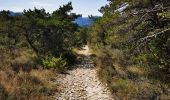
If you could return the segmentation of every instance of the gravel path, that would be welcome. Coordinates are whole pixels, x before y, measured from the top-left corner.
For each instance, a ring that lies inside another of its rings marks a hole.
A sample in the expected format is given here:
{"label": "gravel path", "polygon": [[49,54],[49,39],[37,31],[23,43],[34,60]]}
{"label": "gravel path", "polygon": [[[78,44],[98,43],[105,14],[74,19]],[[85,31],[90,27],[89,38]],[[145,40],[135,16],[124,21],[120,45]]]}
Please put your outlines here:
{"label": "gravel path", "polygon": [[[97,68],[94,67],[93,61],[91,61],[91,57],[89,55],[90,53],[88,52],[89,50],[87,46],[83,49],[85,50],[79,51],[85,56],[81,58],[83,59],[81,63],[76,65],[76,66],[77,67],[72,70],[68,71],[68,74],[64,75],[60,75],[60,77],[58,80],[58,82],[62,85],[60,93],[57,95],[56,100],[113,100],[113,99],[110,92],[107,87],[102,84],[99,80],[97,76]],[[84,53],[86,54],[83,54]]]}

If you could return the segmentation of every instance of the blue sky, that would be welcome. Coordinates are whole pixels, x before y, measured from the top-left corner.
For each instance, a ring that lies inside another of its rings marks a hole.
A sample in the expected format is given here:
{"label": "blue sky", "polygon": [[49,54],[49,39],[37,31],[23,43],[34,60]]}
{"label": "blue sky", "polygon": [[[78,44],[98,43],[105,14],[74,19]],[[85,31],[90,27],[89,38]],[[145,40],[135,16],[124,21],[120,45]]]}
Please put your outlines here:
{"label": "blue sky", "polygon": [[22,9],[29,9],[29,8],[33,9],[34,7],[39,8],[44,8],[47,10],[45,11],[51,12],[59,8],[59,6],[67,3],[70,1],[72,1],[73,6],[74,8],[73,12],[80,14],[84,15],[82,16],[87,16],[92,14],[93,15],[99,15],[97,16],[101,15],[99,11],[98,13],[98,9],[102,6],[106,4],[107,4],[107,0],[4,0],[0,0],[0,10],[10,10],[16,12],[20,12],[24,10]]}

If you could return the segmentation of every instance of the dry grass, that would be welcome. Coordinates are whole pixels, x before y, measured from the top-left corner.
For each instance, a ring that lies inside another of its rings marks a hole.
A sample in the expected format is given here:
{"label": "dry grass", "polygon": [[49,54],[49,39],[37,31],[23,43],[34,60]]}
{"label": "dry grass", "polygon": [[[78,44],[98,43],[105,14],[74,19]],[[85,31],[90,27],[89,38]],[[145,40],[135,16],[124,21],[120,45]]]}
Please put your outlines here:
{"label": "dry grass", "polygon": [[6,99],[10,99],[15,100],[15,99],[20,100],[40,100],[46,100],[50,99],[50,96],[57,92],[58,85],[53,81],[55,81],[54,77],[56,77],[56,74],[55,76],[54,72],[46,70],[33,70],[29,73],[28,73],[21,71],[20,72],[16,74],[15,72],[11,71],[7,70],[9,71],[0,71],[0,81],[1,87],[2,85],[4,89],[8,95],[7,95]]}
{"label": "dry grass", "polygon": [[0,60],[3,61],[3,62],[0,67],[0,100],[46,100],[55,99],[51,97],[58,91],[58,86],[55,81],[56,79],[57,73],[51,70],[39,69],[38,68],[34,69],[36,62],[33,60],[37,58],[36,57],[34,53],[34,52],[27,48],[21,48],[12,52],[7,50],[1,53],[2,54]]}
{"label": "dry grass", "polygon": [[36,58],[36,56],[34,52],[33,51],[26,48],[21,48],[23,49],[19,49],[17,52],[19,53],[17,57],[13,57],[15,58],[10,61],[12,62],[16,62],[22,64],[29,63],[27,62],[31,61],[32,58],[32,60]]}
{"label": "dry grass", "polygon": [[144,75],[145,72],[143,68],[136,66],[130,66],[126,69],[131,73],[132,73],[140,75]]}

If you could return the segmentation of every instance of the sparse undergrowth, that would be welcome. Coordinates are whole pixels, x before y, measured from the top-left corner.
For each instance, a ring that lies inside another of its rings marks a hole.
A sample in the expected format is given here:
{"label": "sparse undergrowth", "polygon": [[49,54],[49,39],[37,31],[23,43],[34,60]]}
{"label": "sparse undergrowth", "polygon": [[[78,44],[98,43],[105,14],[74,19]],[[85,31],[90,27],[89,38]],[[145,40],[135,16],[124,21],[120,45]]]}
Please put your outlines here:
{"label": "sparse undergrowth", "polygon": [[[99,56],[96,62],[99,69],[98,74],[98,75],[103,82],[108,84],[108,85],[110,89],[114,95],[115,99],[122,100],[153,100],[158,99],[163,100],[167,100],[170,98],[169,96],[169,92],[168,91],[169,87],[168,78],[165,82],[165,80],[162,80],[163,73],[162,73],[159,75],[155,75],[156,73],[158,74],[154,69],[150,69],[150,68],[132,64],[127,64],[129,63],[127,59],[124,59],[127,57],[123,57],[124,55],[116,50],[117,51],[112,52],[113,54],[112,56],[101,54],[103,53],[98,53],[98,57]],[[125,67],[124,65],[125,63]]]}
{"label": "sparse undergrowth", "polygon": [[16,73],[10,70],[6,70],[8,71],[0,71],[0,87],[1,85],[0,92],[0,99],[3,100],[39,100],[47,100],[52,99],[51,96],[58,91],[57,90],[58,86],[52,81],[54,80],[53,78],[57,76],[54,73],[54,72],[47,70],[33,70],[28,73],[26,72],[21,71],[18,73]]}
{"label": "sparse undergrowth", "polygon": [[22,48],[14,50],[17,52],[11,52],[7,49],[4,48],[5,50],[1,52],[1,61],[2,61],[0,69],[0,100],[47,100],[52,99],[52,97],[57,91],[59,86],[55,83],[55,78],[57,75],[56,71],[48,69],[49,70],[37,66],[41,66],[36,61],[36,57],[33,51],[29,49],[27,49]]}

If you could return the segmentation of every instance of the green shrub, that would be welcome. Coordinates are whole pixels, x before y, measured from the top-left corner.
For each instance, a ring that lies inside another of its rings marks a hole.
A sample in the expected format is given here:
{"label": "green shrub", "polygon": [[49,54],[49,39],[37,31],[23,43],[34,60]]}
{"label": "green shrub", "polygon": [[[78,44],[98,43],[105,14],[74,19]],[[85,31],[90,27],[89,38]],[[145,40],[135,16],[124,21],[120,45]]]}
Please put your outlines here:
{"label": "green shrub", "polygon": [[123,65],[126,61],[125,59],[125,55],[123,51],[118,49],[113,49],[113,51],[112,49],[110,53],[112,57],[112,58],[115,62]]}
{"label": "green shrub", "polygon": [[118,79],[116,80],[114,80],[116,81],[111,84],[112,90],[113,92],[117,92],[121,90],[128,89],[131,87],[131,84],[128,80]]}
{"label": "green shrub", "polygon": [[67,64],[66,60],[62,59],[61,55],[60,57],[48,56],[46,58],[42,60],[43,66],[48,69],[51,68],[53,68],[60,72],[65,72],[67,68],[66,64],[67,66]]}

